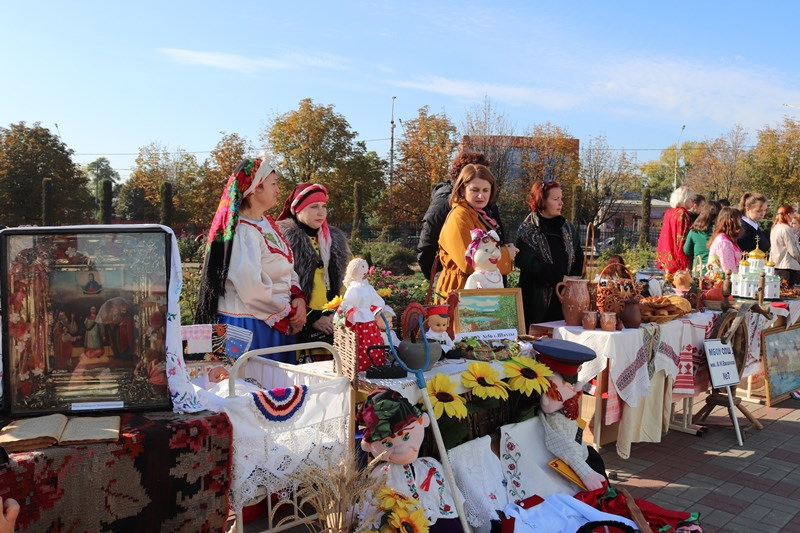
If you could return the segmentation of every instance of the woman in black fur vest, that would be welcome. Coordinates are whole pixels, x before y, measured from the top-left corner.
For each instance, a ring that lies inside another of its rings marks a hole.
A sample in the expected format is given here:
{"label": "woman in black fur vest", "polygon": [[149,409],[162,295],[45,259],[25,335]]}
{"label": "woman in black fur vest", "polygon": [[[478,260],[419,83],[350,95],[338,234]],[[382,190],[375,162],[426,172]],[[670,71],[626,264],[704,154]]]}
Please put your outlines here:
{"label": "woman in black fur vest", "polygon": [[[347,239],[343,231],[328,225],[327,220],[328,193],[326,188],[318,184],[304,183],[297,186],[286,200],[283,210],[277,220],[281,230],[292,250],[294,257],[294,268],[299,278],[300,286],[309,299],[308,307],[309,311],[305,327],[298,335],[298,342],[320,341],[333,344],[333,334],[332,311],[323,311],[323,306],[329,301],[342,292],[342,282],[350,255]],[[300,355],[306,359],[320,359],[315,356],[308,357],[309,353]]]}

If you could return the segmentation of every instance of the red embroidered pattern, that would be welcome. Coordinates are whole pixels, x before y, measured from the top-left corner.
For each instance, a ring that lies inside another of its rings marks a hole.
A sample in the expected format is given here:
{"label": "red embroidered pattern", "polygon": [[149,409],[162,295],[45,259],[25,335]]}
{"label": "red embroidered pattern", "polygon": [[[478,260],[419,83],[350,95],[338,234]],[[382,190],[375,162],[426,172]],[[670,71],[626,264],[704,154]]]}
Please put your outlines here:
{"label": "red embroidered pattern", "polygon": [[249,225],[257,229],[264,237],[264,241],[270,252],[279,254],[287,259],[293,265],[293,254],[290,246],[283,236],[279,228],[272,218],[268,216],[264,217],[283,244],[287,251],[272,246],[267,239],[266,236],[261,227],[254,223],[240,219],[240,223]]}

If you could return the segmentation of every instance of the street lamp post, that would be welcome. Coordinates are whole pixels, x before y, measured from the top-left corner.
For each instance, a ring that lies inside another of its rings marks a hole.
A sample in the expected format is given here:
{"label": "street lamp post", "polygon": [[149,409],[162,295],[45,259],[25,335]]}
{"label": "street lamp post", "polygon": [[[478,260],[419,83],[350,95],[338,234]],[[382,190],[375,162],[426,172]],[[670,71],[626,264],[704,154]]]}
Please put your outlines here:
{"label": "street lamp post", "polygon": [[392,204],[393,196],[393,192],[394,152],[394,132],[395,128],[394,113],[394,107],[396,96],[392,96],[392,107],[390,127],[390,160],[389,179],[390,183],[389,196],[389,201],[390,207]]}
{"label": "street lamp post", "polygon": [[679,154],[678,150],[679,150],[680,141],[683,133],[685,129],[685,125],[682,125],[681,131],[679,135],[678,142],[677,140],[675,151],[674,167],[673,184],[673,190],[677,189],[677,166]]}

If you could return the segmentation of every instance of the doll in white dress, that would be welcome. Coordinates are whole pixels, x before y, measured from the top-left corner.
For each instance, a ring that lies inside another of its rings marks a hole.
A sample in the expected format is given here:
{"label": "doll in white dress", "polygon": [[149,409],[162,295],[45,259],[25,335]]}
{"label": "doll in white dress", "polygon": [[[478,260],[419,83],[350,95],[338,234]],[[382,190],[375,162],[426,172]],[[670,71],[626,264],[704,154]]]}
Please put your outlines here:
{"label": "doll in white dress", "polygon": [[425,335],[428,340],[432,340],[441,344],[443,354],[447,357],[451,357],[448,353],[456,347],[448,332],[449,320],[449,305],[433,305],[426,308],[427,316],[424,323],[427,329]]}
{"label": "doll in white dress", "polygon": [[[367,347],[385,344],[374,315],[375,311],[390,308],[365,278],[369,268],[368,263],[363,258],[354,258],[348,264],[343,282],[346,289],[343,300],[336,312],[343,316],[345,325],[356,333],[358,348],[358,358],[357,371],[363,371],[373,364],[367,354]],[[374,363],[382,366],[385,362],[384,356],[378,356]]]}
{"label": "doll in white dress", "polygon": [[504,288],[502,275],[497,265],[501,258],[500,239],[494,230],[487,232],[481,229],[473,229],[471,233],[472,240],[465,253],[467,264],[475,270],[466,280],[465,289],[479,289]]}

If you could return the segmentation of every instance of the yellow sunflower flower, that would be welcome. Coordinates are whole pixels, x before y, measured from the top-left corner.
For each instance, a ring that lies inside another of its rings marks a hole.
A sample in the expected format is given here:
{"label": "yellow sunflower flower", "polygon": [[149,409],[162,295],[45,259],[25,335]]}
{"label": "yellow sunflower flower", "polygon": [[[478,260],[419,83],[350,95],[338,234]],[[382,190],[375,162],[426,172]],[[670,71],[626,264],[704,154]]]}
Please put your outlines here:
{"label": "yellow sunflower flower", "polygon": [[337,295],[331,300],[321,307],[323,311],[329,311],[337,309],[343,300],[342,296]]}
{"label": "yellow sunflower flower", "polygon": [[441,373],[437,373],[427,384],[427,390],[434,411],[434,415],[437,419],[441,418],[443,411],[448,417],[462,419],[467,417],[466,399],[455,393],[455,383],[451,381],[449,377]]}
{"label": "yellow sunflower flower", "polygon": [[406,510],[398,510],[390,515],[388,523],[391,527],[390,531],[394,532],[411,533],[429,533],[429,522],[425,514],[424,509],[420,508],[410,513]]}
{"label": "yellow sunflower flower", "polygon": [[547,391],[550,386],[550,381],[546,378],[553,375],[552,369],[530,357],[518,356],[509,359],[504,362],[504,368],[508,382],[510,388],[529,396],[535,391],[540,395]]}
{"label": "yellow sunflower flower", "polygon": [[381,288],[376,290],[377,294],[383,298],[390,296],[392,292],[391,289],[387,288]]}
{"label": "yellow sunflower flower", "polygon": [[384,486],[377,492],[376,497],[379,502],[380,509],[387,511],[395,509],[411,509],[419,505],[418,500],[397,491],[387,486]]}
{"label": "yellow sunflower flower", "polygon": [[461,375],[462,384],[473,392],[474,395],[482,399],[493,398],[504,400],[508,399],[508,385],[502,381],[497,371],[487,362],[472,362],[467,365],[467,369]]}

